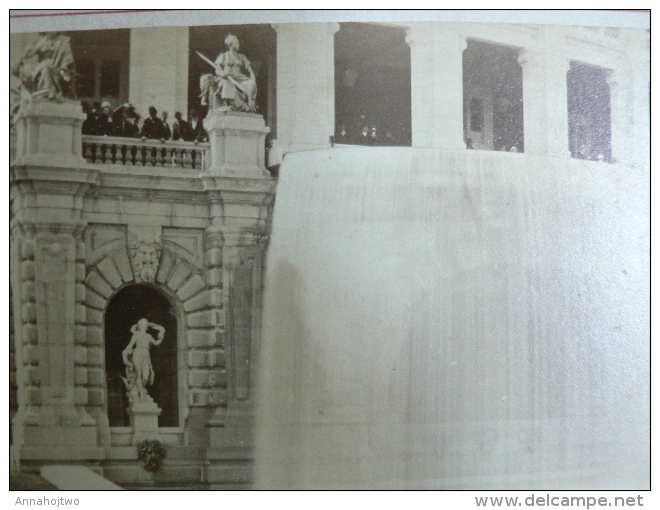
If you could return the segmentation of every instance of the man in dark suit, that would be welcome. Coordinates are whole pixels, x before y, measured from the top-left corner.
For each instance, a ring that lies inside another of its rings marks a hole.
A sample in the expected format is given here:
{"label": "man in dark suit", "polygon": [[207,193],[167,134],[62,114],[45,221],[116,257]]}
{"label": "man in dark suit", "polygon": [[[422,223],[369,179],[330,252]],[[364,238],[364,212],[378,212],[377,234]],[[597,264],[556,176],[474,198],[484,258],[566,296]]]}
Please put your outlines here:
{"label": "man in dark suit", "polygon": [[188,141],[204,142],[208,141],[208,135],[203,126],[203,121],[199,115],[196,109],[193,108],[190,113],[190,132],[191,134]]}
{"label": "man in dark suit", "polygon": [[149,117],[144,120],[141,132],[141,136],[143,140],[150,139],[159,139],[163,141],[165,140],[165,130],[161,119],[157,118],[157,111],[155,107],[151,106],[149,108]]}
{"label": "man in dark suit", "polygon": [[161,115],[163,128],[163,139],[168,140],[172,137],[172,132],[170,127],[167,121],[168,117],[168,112],[166,111],[162,111]]}
{"label": "man in dark suit", "polygon": [[173,125],[173,132],[172,139],[176,141],[177,140],[189,140],[191,136],[191,129],[190,125],[187,121],[183,120],[181,112],[176,112],[174,116],[175,116],[175,121]]}
{"label": "man in dark suit", "polygon": [[139,137],[139,130],[136,125],[135,122],[136,113],[133,106],[128,103],[126,103],[116,110],[113,116],[113,135],[120,137]]}

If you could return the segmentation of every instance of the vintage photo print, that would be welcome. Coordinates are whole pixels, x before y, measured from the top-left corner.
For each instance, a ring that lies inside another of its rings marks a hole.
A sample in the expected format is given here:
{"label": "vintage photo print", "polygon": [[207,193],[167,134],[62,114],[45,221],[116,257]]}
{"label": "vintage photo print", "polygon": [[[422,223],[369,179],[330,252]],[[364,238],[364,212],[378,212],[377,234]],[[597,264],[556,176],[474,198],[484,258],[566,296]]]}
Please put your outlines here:
{"label": "vintage photo print", "polygon": [[[19,491],[162,490],[405,490],[459,491],[457,507],[473,507],[482,491],[524,491],[539,507],[539,491],[634,491],[633,499],[650,489],[650,11],[197,11],[10,12],[9,345],[10,489]],[[617,493],[595,493],[611,505]],[[522,492],[512,506],[530,506]]]}

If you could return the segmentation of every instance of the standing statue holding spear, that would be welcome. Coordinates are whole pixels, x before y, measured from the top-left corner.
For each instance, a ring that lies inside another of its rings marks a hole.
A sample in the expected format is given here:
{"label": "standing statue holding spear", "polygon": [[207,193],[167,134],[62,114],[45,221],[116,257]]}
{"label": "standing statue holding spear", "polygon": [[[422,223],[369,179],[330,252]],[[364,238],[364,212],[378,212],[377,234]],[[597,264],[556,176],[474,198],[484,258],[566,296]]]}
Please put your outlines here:
{"label": "standing statue holding spear", "polygon": [[[214,63],[200,52],[196,53],[205,61],[215,68],[215,74],[205,74],[200,78],[201,104],[219,108],[225,111],[229,110],[249,112],[256,112],[256,78],[250,62],[244,55],[238,52],[240,45],[237,37],[231,34],[224,41],[227,46],[227,51],[220,53]],[[220,105],[215,102],[216,98],[220,99]]]}

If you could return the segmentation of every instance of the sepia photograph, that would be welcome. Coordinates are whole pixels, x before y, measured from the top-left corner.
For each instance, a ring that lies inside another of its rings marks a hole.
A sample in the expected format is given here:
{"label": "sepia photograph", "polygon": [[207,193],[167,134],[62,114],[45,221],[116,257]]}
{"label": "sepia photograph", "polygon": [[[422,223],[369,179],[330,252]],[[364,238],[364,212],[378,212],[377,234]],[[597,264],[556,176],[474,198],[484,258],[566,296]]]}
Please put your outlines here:
{"label": "sepia photograph", "polygon": [[[9,62],[9,488],[29,500],[31,491],[311,491],[633,491],[631,498],[651,489],[650,120],[650,11],[77,11],[10,11]],[[617,493],[606,494],[608,506],[616,506]]]}

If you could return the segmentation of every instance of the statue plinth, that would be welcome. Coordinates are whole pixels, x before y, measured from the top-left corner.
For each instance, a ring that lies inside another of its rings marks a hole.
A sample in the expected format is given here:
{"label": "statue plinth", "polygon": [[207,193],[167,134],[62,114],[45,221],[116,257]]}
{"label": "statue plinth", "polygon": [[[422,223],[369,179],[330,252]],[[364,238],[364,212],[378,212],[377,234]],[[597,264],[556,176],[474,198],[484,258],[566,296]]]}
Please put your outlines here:
{"label": "statue plinth", "polygon": [[209,136],[211,159],[206,172],[214,176],[233,177],[249,177],[254,178],[271,177],[265,166],[265,138],[269,130],[266,126],[262,115],[256,114],[212,109],[204,121],[204,126]]}
{"label": "statue plinth", "polygon": [[132,444],[136,445],[140,442],[148,439],[152,440],[156,439],[160,439],[158,428],[158,417],[162,412],[158,405],[152,399],[146,400],[133,401],[128,410],[130,418],[130,425],[133,430]]}
{"label": "statue plinth", "polygon": [[79,103],[70,101],[59,103],[52,101],[33,99],[22,104],[16,118],[17,137],[18,145],[14,164],[20,165],[44,166],[73,168],[88,165],[82,155],[82,135],[81,130],[82,122],[86,117]]}

